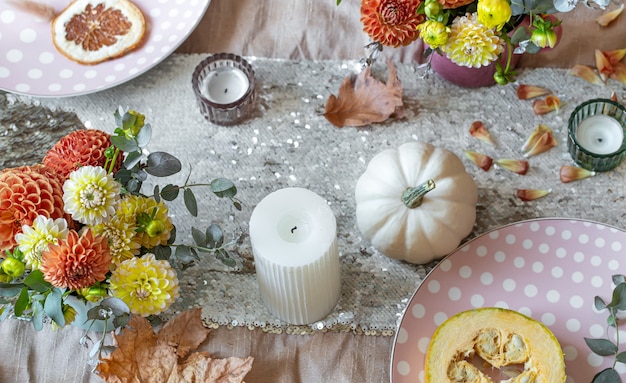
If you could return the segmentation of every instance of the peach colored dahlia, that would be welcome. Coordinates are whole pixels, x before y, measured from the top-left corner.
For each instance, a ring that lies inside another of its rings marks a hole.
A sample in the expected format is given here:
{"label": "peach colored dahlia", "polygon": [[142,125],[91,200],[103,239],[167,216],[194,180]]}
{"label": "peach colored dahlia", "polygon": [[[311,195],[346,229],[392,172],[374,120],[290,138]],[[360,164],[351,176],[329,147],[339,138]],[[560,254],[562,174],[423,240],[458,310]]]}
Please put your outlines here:
{"label": "peach colored dahlia", "polygon": [[408,45],[419,37],[417,26],[425,21],[425,16],[416,12],[422,0],[361,0],[361,21],[364,26],[364,31],[374,40],[384,45],[395,47]]}
{"label": "peach colored dahlia", "polygon": [[69,231],[67,238],[56,245],[50,245],[48,251],[43,252],[40,268],[44,275],[44,279],[56,287],[78,289],[93,285],[97,281],[104,281],[111,263],[111,259],[107,238],[100,236],[94,236],[89,227],[80,235],[74,230]]}
{"label": "peach colored dahlia", "polygon": [[36,165],[5,169],[0,172],[0,256],[3,256],[4,250],[16,247],[15,235],[22,232],[22,225],[30,226],[39,215],[52,219],[63,218],[70,218],[64,212],[62,180],[50,169],[43,165]]}
{"label": "peach colored dahlia", "polygon": [[[104,167],[106,161],[105,152],[107,148],[111,146],[110,136],[108,133],[98,130],[78,130],[70,133],[59,140],[47,153],[43,160],[43,164],[47,165],[65,178],[73,171],[82,166],[100,166]],[[120,169],[122,162],[121,156],[119,155],[113,172]]]}
{"label": "peach colored dahlia", "polygon": [[471,3],[475,1],[473,0],[439,0],[439,3],[442,4],[444,9],[452,9],[460,7]]}

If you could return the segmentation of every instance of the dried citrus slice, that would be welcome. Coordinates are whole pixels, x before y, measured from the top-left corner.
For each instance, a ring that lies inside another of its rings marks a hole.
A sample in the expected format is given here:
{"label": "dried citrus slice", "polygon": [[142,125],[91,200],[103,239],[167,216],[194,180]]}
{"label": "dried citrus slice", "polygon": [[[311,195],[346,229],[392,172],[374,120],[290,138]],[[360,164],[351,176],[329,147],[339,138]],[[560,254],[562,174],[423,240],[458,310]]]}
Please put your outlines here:
{"label": "dried citrus slice", "polygon": [[479,308],[459,313],[449,318],[437,328],[431,339],[425,361],[425,382],[430,383],[490,383],[504,381],[508,383],[535,382],[548,383],[562,383],[566,381],[565,366],[562,350],[556,337],[545,325],[516,311],[499,308]]}
{"label": "dried citrus slice", "polygon": [[141,43],[146,30],[146,23],[144,15],[138,7],[128,0],[74,0],[59,14],[52,20],[52,36],[55,47],[64,55],[70,59],[82,64],[96,64],[104,61],[122,56],[134,49]]}

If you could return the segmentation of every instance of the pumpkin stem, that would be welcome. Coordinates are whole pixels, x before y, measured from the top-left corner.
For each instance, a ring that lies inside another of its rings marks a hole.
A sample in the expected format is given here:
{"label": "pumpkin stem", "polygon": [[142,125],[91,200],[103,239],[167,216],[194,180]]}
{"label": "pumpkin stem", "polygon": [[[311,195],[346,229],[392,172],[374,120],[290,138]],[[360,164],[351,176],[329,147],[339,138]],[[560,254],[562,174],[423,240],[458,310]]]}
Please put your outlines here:
{"label": "pumpkin stem", "polygon": [[420,185],[416,187],[410,187],[406,189],[403,193],[401,198],[403,203],[409,208],[412,209],[417,207],[421,205],[423,198],[427,193],[435,188],[435,183],[433,179],[429,179]]}

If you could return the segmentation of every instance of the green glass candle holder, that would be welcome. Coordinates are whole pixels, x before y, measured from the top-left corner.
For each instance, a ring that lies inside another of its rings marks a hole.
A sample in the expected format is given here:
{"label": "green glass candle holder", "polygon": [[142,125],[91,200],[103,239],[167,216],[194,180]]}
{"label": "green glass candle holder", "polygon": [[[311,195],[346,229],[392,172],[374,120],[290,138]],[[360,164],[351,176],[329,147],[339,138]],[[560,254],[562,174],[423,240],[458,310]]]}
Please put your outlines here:
{"label": "green glass candle holder", "polygon": [[570,116],[568,124],[568,151],[576,164],[586,169],[599,172],[609,171],[618,166],[626,156],[626,108],[620,104],[609,99],[591,99],[577,106]]}

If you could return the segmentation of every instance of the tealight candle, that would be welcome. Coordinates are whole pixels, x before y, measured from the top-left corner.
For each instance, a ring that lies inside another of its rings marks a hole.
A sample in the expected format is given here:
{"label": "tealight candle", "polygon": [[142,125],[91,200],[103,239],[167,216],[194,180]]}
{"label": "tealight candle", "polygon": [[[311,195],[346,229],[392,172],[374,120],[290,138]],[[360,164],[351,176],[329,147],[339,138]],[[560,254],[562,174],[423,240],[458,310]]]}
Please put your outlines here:
{"label": "tealight candle", "polygon": [[203,116],[212,123],[223,125],[232,125],[240,123],[251,115],[255,106],[255,82],[254,71],[251,65],[241,57],[233,54],[225,53],[220,53],[208,57],[198,64],[192,75],[192,85],[197,103]]}
{"label": "tealight candle", "polygon": [[313,192],[302,188],[285,188],[274,192],[265,197],[254,209],[250,219],[249,232],[256,269],[256,273],[262,300],[271,313],[282,320],[292,324],[308,324],[322,319],[330,313],[337,304],[341,291],[339,258],[338,254],[335,217],[325,200]]}
{"label": "tealight candle", "polygon": [[618,151],[622,145],[624,138],[624,133],[622,127],[617,120],[609,116],[600,114],[591,116],[583,120],[576,130],[576,138],[581,147],[592,153],[601,154],[609,154]]}
{"label": "tealight candle", "polygon": [[608,171],[619,165],[626,155],[626,108],[620,104],[608,99],[592,99],[577,106],[570,116],[568,124],[568,150],[576,164],[586,169],[594,171]]}

